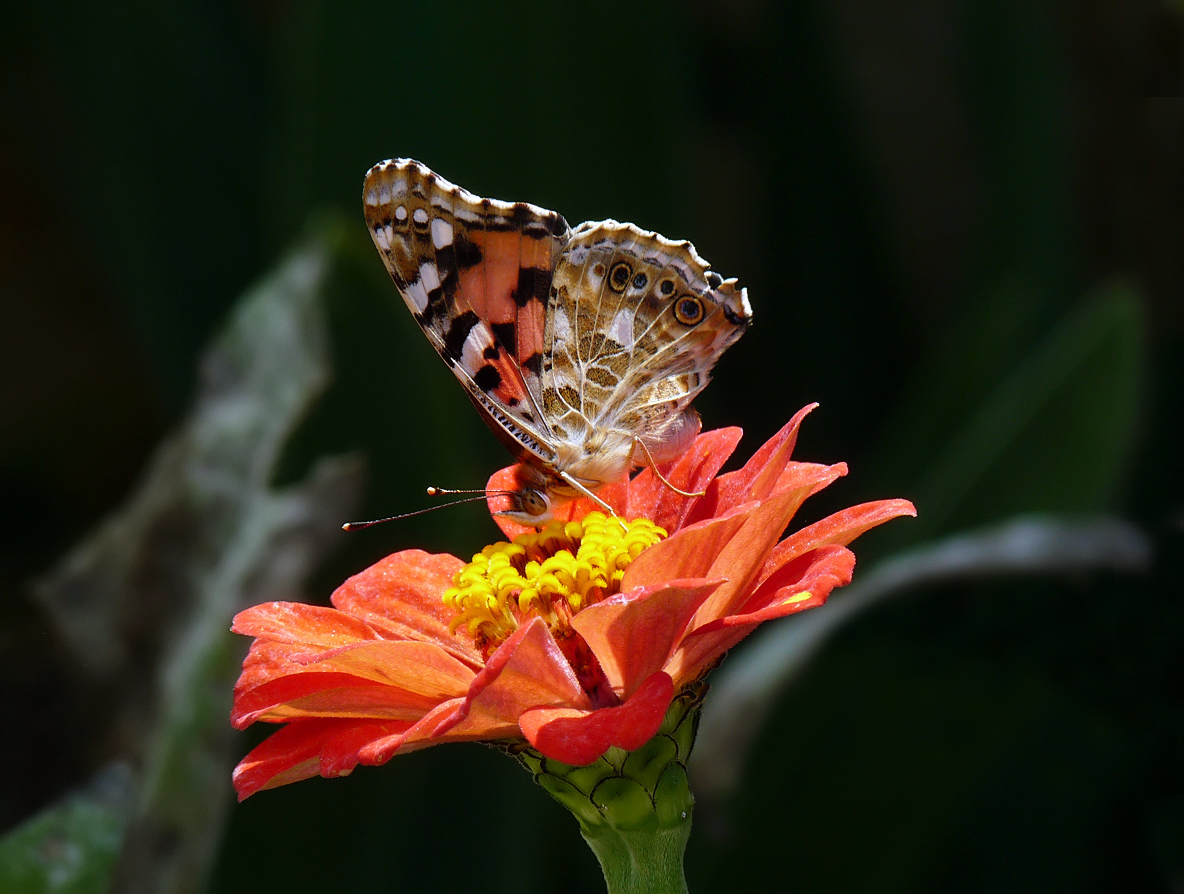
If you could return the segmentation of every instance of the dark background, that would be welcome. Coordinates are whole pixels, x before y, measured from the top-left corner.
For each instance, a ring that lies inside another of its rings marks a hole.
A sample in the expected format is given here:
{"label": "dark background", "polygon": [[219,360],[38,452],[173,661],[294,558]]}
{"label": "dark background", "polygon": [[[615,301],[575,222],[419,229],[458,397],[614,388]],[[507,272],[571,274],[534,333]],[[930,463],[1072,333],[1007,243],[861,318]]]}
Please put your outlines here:
{"label": "dark background", "polygon": [[[693,242],[716,269],[748,286],[756,320],[698,403],[706,426],[743,425],[745,455],[807,402],[821,401],[798,442],[800,458],[849,462],[853,473],[808,509],[810,520],[843,505],[896,495],[914,499],[921,515],[861,540],[860,561],[1027,512],[1112,513],[1137,523],[1158,547],[1153,572],[951,585],[879,608],[843,632],[786,698],[758,747],[750,779],[717,821],[697,824],[688,860],[691,889],[918,891],[1178,890],[1184,882],[1182,472],[1184,433],[1184,9],[1179,2],[751,0],[734,3],[287,3],[31,4],[8,12],[0,43],[0,578],[7,700],[4,764],[27,770],[4,784],[0,820],[6,829],[83,781],[109,756],[78,748],[77,716],[46,687],[21,677],[52,644],[26,585],[127,496],[157,442],[188,409],[198,354],[239,295],[285,255],[312,221],[338,216],[353,230],[330,301],[336,380],[292,442],[283,474],[297,477],[318,455],[361,450],[370,464],[363,516],[419,508],[424,485],[476,486],[507,460],[402,307],[364,231],[359,198],[363,172],[387,156],[413,156],[478,195],[537,203],[576,221],[612,217]],[[235,809],[210,885],[216,891],[357,889],[431,884],[432,890],[601,890],[598,873],[571,820],[501,754],[459,745],[401,757],[384,767],[264,793]],[[335,582],[388,552],[413,545],[467,555],[495,536],[485,513],[471,506],[343,538],[307,598],[325,600]]]}

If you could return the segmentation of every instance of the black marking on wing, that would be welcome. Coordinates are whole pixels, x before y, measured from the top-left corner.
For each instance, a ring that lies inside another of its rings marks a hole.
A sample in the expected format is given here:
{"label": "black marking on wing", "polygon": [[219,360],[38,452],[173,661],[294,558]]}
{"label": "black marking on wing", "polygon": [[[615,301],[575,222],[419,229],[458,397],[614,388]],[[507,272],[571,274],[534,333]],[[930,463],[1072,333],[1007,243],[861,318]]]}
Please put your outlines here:
{"label": "black marking on wing", "polygon": [[752,318],[736,313],[728,304],[724,303],[720,305],[725,318],[734,325],[739,325],[748,326]]}
{"label": "black marking on wing", "polygon": [[504,322],[502,323],[490,323],[489,326],[498,342],[502,345],[511,357],[516,355],[517,351],[517,333],[516,324],[512,322]]}
{"label": "black marking on wing", "polygon": [[416,320],[423,329],[428,330],[433,330],[437,328],[436,324],[438,319],[446,318],[445,308],[443,302],[433,304],[429,302],[422,312],[414,314]]}
{"label": "black marking on wing", "polygon": [[523,229],[529,224],[534,223],[537,219],[527,204],[522,202],[517,202],[512,205],[509,219],[516,229]]}
{"label": "black marking on wing", "polygon": [[491,365],[484,365],[473,375],[473,381],[475,385],[487,394],[498,387],[502,381],[501,375],[495,367]]}
{"label": "black marking on wing", "polygon": [[523,307],[532,300],[537,299],[545,304],[550,293],[552,276],[551,271],[531,266],[519,268],[517,285],[513,294],[514,300],[518,307]]}
{"label": "black marking on wing", "polygon": [[535,352],[520,363],[522,368],[537,377],[541,375],[543,364],[543,355],[539,352]]}
{"label": "black marking on wing", "polygon": [[460,269],[468,269],[481,263],[483,259],[483,253],[481,248],[467,238],[461,233],[455,233],[453,246],[456,265]]}
{"label": "black marking on wing", "polygon": [[479,322],[479,318],[475,312],[468,310],[453,319],[444,336],[443,343],[443,351],[446,356],[458,361],[463,351],[465,341],[473,328]]}

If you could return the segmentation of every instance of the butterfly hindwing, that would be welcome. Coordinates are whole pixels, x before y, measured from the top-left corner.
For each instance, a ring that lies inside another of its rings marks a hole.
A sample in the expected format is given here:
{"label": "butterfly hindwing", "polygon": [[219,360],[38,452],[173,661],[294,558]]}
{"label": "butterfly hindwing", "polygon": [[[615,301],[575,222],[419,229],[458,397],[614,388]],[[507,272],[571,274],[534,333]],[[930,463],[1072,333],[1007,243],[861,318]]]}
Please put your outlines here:
{"label": "butterfly hindwing", "polygon": [[524,203],[508,203],[479,198],[445,180],[414,160],[396,159],[374,166],[364,180],[363,201],[368,227],[387,268],[409,309],[439,354],[451,368],[492,428],[520,457],[533,456],[544,463],[551,460],[550,435],[541,406],[541,373],[547,302],[554,262],[568,239],[569,229],[561,215]]}
{"label": "butterfly hindwing", "polygon": [[587,441],[598,431],[622,431],[643,442],[657,460],[673,457],[684,447],[688,432],[698,431],[688,406],[708,381],[712,367],[726,348],[744,332],[751,314],[745,294],[713,272],[687,241],[675,242],[628,224],[606,221],[577,226],[555,267],[553,299],[545,338],[549,364],[542,381],[543,408],[558,440]]}

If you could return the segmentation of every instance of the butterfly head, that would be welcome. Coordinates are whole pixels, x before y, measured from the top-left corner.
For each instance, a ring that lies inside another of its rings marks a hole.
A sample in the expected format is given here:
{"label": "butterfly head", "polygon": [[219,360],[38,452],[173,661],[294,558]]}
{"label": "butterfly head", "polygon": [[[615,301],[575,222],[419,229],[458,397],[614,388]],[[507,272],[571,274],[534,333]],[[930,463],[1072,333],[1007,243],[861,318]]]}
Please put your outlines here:
{"label": "butterfly head", "polygon": [[520,490],[508,493],[512,508],[493,513],[520,523],[529,525],[540,526],[551,520],[552,516],[550,497],[545,490],[529,487],[525,487]]}
{"label": "butterfly head", "polygon": [[492,509],[492,514],[523,524],[540,527],[552,519],[552,498],[546,475],[543,471],[527,464],[520,464],[514,467],[514,477],[513,486],[505,490],[488,492],[487,496],[496,498],[500,508]]}

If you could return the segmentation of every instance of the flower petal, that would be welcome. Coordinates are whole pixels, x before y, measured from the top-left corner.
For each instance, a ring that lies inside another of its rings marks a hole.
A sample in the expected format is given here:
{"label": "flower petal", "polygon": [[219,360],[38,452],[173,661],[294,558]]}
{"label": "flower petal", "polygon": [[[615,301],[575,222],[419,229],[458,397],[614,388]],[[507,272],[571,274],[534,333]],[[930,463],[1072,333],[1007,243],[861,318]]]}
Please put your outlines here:
{"label": "flower petal", "polygon": [[422,694],[362,679],[349,674],[314,672],[288,675],[236,694],[231,720],[234,726],[241,729],[257,721],[284,722],[299,718],[332,718],[417,720],[434,707],[439,700]]}
{"label": "flower petal", "polygon": [[466,697],[454,716],[435,731],[435,735],[455,739],[487,739],[514,735],[522,712],[532,707],[564,705],[580,708],[591,707],[572,669],[542,619],[535,617],[515,632],[497,649],[474,679]]}
{"label": "flower petal", "polygon": [[725,514],[740,504],[754,499],[759,500],[771,495],[778,479],[791,456],[802,420],[819,405],[815,403],[803,408],[775,435],[757,450],[742,469],[717,477],[707,489],[706,495],[697,502],[685,519],[686,524]]}
{"label": "flower petal", "polygon": [[844,547],[832,546],[822,548],[799,559],[797,579],[781,587],[771,587],[760,592],[760,598],[752,598],[738,613],[712,619],[702,626],[688,633],[677,653],[668,666],[669,671],[679,685],[696,678],[722,654],[737,644],[762,622],[823,604],[833,589],[849,583],[854,566],[854,555]]}
{"label": "flower petal", "polygon": [[251,690],[271,680],[307,670],[293,657],[307,654],[308,647],[303,644],[282,643],[256,639],[252,644],[244,661],[242,671],[234,690],[237,698],[239,693]]}
{"label": "flower petal", "polygon": [[[354,739],[360,738],[369,740],[387,735],[410,724],[394,722],[360,724],[354,721],[314,719],[293,721],[281,728],[246,755],[233,772],[233,782],[240,801],[261,790],[273,788],[320,774],[322,769],[321,751],[337,737],[344,735]],[[323,775],[340,775],[349,769],[340,769],[335,773]]]}
{"label": "flower petal", "polygon": [[602,670],[615,691],[623,697],[630,697],[641,683],[663,667],[673,652],[687,623],[701,604],[723,581],[688,580],[671,582],[663,586],[641,588],[617,595],[582,611],[573,618],[572,626],[583,638],[598,660]]}
{"label": "flower petal", "polygon": [[464,695],[474,676],[474,670],[435,644],[410,641],[380,641],[352,645],[314,658],[310,657],[303,659],[310,665],[334,669],[364,679],[400,688],[439,700]]}
{"label": "flower petal", "polygon": [[[396,754],[419,750],[447,740],[437,737],[438,730],[449,722],[461,706],[463,699],[455,699],[440,704],[411,727],[376,738],[372,737],[363,743],[352,754],[346,746],[337,751],[327,749],[323,752],[322,761],[330,769],[348,764],[350,760],[369,765],[377,765],[385,762]],[[341,740],[342,745],[350,744]]]}
{"label": "flower petal", "polygon": [[762,584],[736,613],[713,622],[695,631],[695,635],[710,633],[713,629],[761,622],[823,604],[834,589],[845,586],[851,582],[856,560],[853,552],[845,547],[831,545],[821,547],[788,563]]}
{"label": "flower petal", "polygon": [[705,520],[686,528],[646,549],[627,567],[621,583],[622,592],[644,587],[659,587],[673,579],[709,578],[724,576],[709,574],[715,558],[743,527],[749,515],[756,507],[756,503],[738,507],[725,516]]}
{"label": "flower petal", "polygon": [[445,554],[431,554],[418,550],[406,550],[389,556],[350,578],[333,593],[332,602],[340,610],[365,622],[382,633],[385,638],[434,642],[474,668],[481,667],[481,656],[471,642],[452,635],[448,628],[453,613],[443,603],[441,597],[464,564],[459,558]]}
{"label": "flower petal", "polygon": [[668,485],[689,493],[698,493],[707,488],[718,471],[733,453],[742,435],[742,430],[736,426],[702,433],[696,437],[690,449],[672,463],[661,465],[661,471],[669,485],[659,478],[651,467],[644,468],[629,484],[625,512],[628,518],[646,517],[671,533],[679,529],[699,498],[685,496],[676,492]]}
{"label": "flower petal", "polygon": [[821,546],[830,545],[845,546],[870,529],[896,517],[916,515],[916,509],[910,501],[899,499],[890,499],[861,504],[835,513],[790,535],[775,547],[762,572],[762,580],[767,578],[782,564]]}
{"label": "flower petal", "polygon": [[663,672],[657,672],[647,679],[626,703],[617,707],[589,710],[561,707],[531,709],[522,714],[520,724],[522,733],[532,745],[547,757],[575,766],[584,766],[598,760],[612,745],[630,751],[638,749],[657,733],[673,698],[674,688],[670,676]]}
{"label": "flower petal", "polygon": [[238,613],[233,620],[231,630],[236,633],[253,636],[259,640],[330,648],[363,640],[376,640],[380,635],[362,620],[349,616],[331,607],[288,602],[268,602],[248,608]]}

